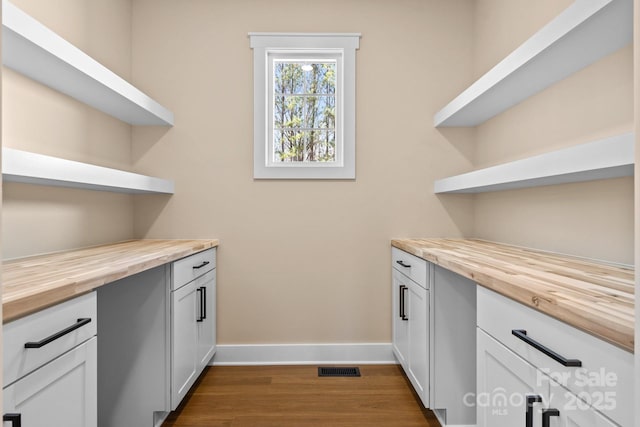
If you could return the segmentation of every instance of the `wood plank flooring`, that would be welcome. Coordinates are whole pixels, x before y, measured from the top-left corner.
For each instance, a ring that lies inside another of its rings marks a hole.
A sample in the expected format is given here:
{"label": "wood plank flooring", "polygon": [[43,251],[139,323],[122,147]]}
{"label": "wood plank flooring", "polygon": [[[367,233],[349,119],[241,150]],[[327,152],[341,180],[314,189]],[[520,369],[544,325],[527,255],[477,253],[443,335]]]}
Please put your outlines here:
{"label": "wood plank flooring", "polygon": [[211,367],[206,370],[180,407],[167,418],[162,427],[215,427],[220,426],[243,427],[330,426],[354,427],[375,426],[404,426],[441,427],[433,413],[422,406],[407,379],[398,365],[359,365],[362,376],[350,378],[330,377],[317,377],[317,366],[277,366]]}

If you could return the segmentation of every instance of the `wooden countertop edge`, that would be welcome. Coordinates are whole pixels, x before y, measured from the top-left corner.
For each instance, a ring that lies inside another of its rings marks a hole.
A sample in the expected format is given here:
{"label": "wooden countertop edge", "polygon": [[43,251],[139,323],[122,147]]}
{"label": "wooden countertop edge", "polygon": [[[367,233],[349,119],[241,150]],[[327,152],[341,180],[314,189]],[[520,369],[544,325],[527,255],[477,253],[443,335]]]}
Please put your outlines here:
{"label": "wooden countertop edge", "polygon": [[454,255],[439,254],[437,249],[430,250],[415,244],[411,244],[403,239],[391,239],[392,246],[405,251],[463,276],[482,286],[568,324],[627,351],[634,353],[634,326],[621,322],[616,323],[603,321],[597,324],[598,328],[594,328],[594,322],[569,306],[563,301],[548,295],[538,293],[492,275],[483,274],[475,271],[463,261],[457,260]]}
{"label": "wooden countertop edge", "polygon": [[[121,268],[115,271],[111,270],[95,274],[89,274],[85,277],[76,279],[66,279],[59,284],[51,284],[43,285],[44,290],[39,287],[33,289],[33,292],[13,298],[10,296],[5,298],[4,292],[2,300],[3,314],[3,324],[12,321],[92,291],[102,286],[133,275],[174,261],[211,248],[217,247],[220,241],[216,239],[175,239],[176,242],[194,241],[200,243],[188,249],[180,249],[168,255],[163,251],[162,255],[152,259],[146,258],[142,261],[129,264],[126,269]],[[143,239],[151,241],[166,241],[171,239]],[[109,245],[100,245],[85,249],[95,248]],[[133,240],[130,242],[137,242],[140,240]],[[35,257],[26,257],[30,259]]]}

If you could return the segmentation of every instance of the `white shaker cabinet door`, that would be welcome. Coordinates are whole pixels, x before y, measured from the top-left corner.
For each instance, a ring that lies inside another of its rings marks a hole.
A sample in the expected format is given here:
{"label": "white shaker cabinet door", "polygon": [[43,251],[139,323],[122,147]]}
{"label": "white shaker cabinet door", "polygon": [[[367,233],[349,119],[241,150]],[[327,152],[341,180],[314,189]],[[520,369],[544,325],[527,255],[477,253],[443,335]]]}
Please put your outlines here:
{"label": "white shaker cabinet door", "polygon": [[197,334],[196,323],[200,313],[198,305],[199,297],[195,280],[172,293],[172,356],[171,409],[175,410],[197,378],[198,374],[196,357],[197,343]]}
{"label": "white shaker cabinet door", "polygon": [[540,427],[542,423],[542,409],[548,407],[549,399],[549,382],[541,377],[539,371],[478,327],[477,332],[477,393],[475,403],[472,396],[467,396],[467,404],[477,404],[477,427]]}
{"label": "white shaker cabinet door", "polygon": [[[22,427],[50,427],[54,426],[75,427],[97,427],[97,341],[95,337],[57,358],[4,389],[4,414],[20,414]],[[2,425],[7,427],[12,426],[11,422],[6,421]]]}
{"label": "white shaker cabinet door", "polygon": [[214,269],[196,280],[199,308],[198,306],[199,314],[197,324],[197,344],[198,348],[197,355],[198,366],[199,366],[198,372],[201,372],[208,364],[215,352],[216,344],[216,271]]}
{"label": "white shaker cabinet door", "polygon": [[407,314],[409,326],[409,338],[408,342],[409,354],[408,368],[407,373],[417,393],[426,407],[428,407],[429,377],[429,361],[428,350],[429,332],[428,321],[429,317],[428,310],[429,304],[428,291],[409,279],[407,282],[408,288]]}
{"label": "white shaker cabinet door", "polygon": [[408,284],[410,280],[395,270],[393,270],[392,287],[392,343],[393,351],[398,360],[405,370],[407,370],[408,354],[408,342],[409,338],[408,333],[408,319],[406,315],[409,289]]}

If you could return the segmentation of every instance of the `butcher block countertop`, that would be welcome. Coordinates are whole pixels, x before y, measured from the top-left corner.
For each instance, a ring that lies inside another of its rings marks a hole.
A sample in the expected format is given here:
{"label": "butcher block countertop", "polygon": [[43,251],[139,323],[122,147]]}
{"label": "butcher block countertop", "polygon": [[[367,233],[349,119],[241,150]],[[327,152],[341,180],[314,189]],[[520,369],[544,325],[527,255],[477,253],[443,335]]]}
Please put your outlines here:
{"label": "butcher block countertop", "polygon": [[16,319],[88,292],[106,284],[173,261],[210,248],[218,246],[218,240],[135,240],[43,255],[22,258],[3,262],[2,285],[3,323]]}
{"label": "butcher block countertop", "polygon": [[627,350],[633,353],[634,347],[634,269],[617,266],[571,257],[479,240],[455,239],[397,239],[393,240],[391,245],[470,279],[479,284]]}

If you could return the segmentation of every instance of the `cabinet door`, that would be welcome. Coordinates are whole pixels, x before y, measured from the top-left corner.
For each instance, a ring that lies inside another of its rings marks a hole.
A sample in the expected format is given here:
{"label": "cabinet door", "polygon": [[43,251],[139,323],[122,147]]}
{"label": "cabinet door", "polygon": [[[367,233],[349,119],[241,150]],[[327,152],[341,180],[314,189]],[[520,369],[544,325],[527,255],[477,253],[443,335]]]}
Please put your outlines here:
{"label": "cabinet door", "polygon": [[[465,397],[465,404],[477,404],[477,427],[538,427],[542,425],[541,409],[548,406],[549,396],[549,383],[538,370],[479,328],[477,332],[477,393],[475,402],[470,394]],[[528,396],[535,396],[538,401],[532,400],[527,404]],[[527,417],[531,417],[531,423],[527,423]]]}
{"label": "cabinet door", "polygon": [[[76,427],[97,427],[97,340],[95,337],[57,358],[4,389],[4,413],[20,413],[22,425],[26,427],[49,427],[53,426]],[[5,422],[3,426],[10,426],[11,422]]]}
{"label": "cabinet door", "polygon": [[207,365],[215,353],[216,341],[216,270],[212,270],[198,279],[196,283],[199,303],[199,315],[197,325],[197,343],[198,347],[197,358],[199,368],[198,373]]}
{"label": "cabinet door", "polygon": [[426,407],[428,407],[429,373],[428,344],[429,329],[428,326],[428,304],[429,306],[428,292],[413,281],[408,280],[408,300],[406,309],[408,320],[408,354],[409,352],[407,374],[415,389]]}
{"label": "cabinet door", "polygon": [[[544,422],[543,427],[616,427],[617,425],[603,416],[583,400],[579,399],[576,395],[560,386],[551,387],[550,410],[545,417],[549,420]],[[596,392],[595,394],[581,396],[586,400],[591,400],[592,404],[597,399],[599,404],[616,407],[615,395],[610,393],[607,395]]]}
{"label": "cabinet door", "polygon": [[409,367],[407,365],[408,351],[408,321],[405,315],[406,311],[406,304],[408,297],[408,279],[396,270],[393,270],[392,283],[392,346],[394,353],[398,360],[405,370]]}
{"label": "cabinet door", "polygon": [[198,294],[195,280],[173,292],[172,293],[172,331],[171,338],[172,342],[171,403],[171,409],[175,410],[197,378],[197,363],[196,356],[197,352],[196,321],[199,317]]}

